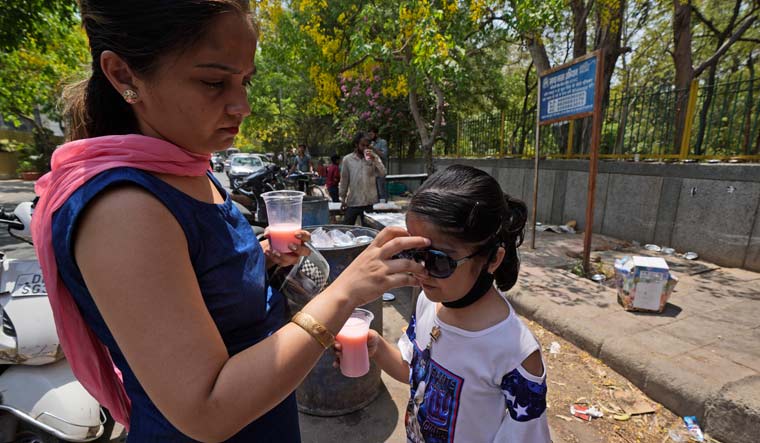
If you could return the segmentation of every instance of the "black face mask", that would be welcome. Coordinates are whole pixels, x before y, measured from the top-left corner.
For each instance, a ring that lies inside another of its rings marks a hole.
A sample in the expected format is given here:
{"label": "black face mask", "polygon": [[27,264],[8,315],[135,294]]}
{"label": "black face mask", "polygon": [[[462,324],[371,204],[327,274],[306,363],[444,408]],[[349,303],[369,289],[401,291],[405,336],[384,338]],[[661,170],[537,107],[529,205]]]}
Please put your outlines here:
{"label": "black face mask", "polygon": [[494,275],[488,272],[486,264],[481,272],[473,286],[467,294],[461,298],[450,302],[442,302],[443,306],[456,309],[459,308],[463,308],[471,305],[483,297],[491,288],[495,279]]}

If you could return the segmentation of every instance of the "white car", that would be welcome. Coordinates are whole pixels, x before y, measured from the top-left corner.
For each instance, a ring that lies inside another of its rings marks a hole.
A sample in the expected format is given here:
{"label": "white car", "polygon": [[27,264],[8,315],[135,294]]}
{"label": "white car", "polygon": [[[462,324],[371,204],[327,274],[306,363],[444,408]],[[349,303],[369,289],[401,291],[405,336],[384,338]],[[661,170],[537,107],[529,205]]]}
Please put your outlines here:
{"label": "white car", "polygon": [[253,153],[255,154],[249,154],[259,158],[265,166],[269,165],[273,165],[273,163],[269,160],[265,154],[257,154]]}
{"label": "white car", "polygon": [[232,189],[237,189],[237,182],[259,169],[264,168],[264,164],[260,158],[253,154],[234,154],[230,157],[229,170],[227,174]]}

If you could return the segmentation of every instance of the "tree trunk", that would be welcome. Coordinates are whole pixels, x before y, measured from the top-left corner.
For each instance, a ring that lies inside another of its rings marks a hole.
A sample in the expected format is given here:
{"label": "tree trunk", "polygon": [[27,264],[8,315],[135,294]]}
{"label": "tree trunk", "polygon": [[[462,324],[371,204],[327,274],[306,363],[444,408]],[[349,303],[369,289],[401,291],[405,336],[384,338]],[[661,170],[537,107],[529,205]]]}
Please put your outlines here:
{"label": "tree trunk", "polygon": [[745,109],[743,133],[743,153],[746,155],[750,155],[751,145],[751,122],[755,103],[753,95],[754,79],[754,62],[751,51],[750,52],[747,63],[749,74],[749,79],[747,103]]}
{"label": "tree trunk", "polygon": [[550,69],[550,64],[547,52],[545,47],[541,40],[540,32],[537,34],[527,34],[523,36],[526,42],[533,63],[536,68],[538,75],[540,75],[544,72]]}
{"label": "tree trunk", "polygon": [[706,93],[699,117],[699,126],[695,146],[695,155],[702,155],[702,147],[706,130],[708,115],[715,93],[717,87],[716,82],[717,64],[714,64],[709,68],[708,79],[705,89]]}
{"label": "tree trunk", "polygon": [[694,75],[691,48],[692,35],[691,24],[691,4],[682,0],[674,0],[673,28],[674,44],[673,56],[675,68],[675,83],[676,93],[675,116],[674,147],[676,152],[680,151],[681,141],[685,125],[689,88]]}
{"label": "tree trunk", "polygon": [[[596,34],[594,44],[595,50],[604,50],[604,63],[600,92],[602,96],[602,108],[600,112],[604,115],[606,108],[608,107],[611,81],[616,65],[617,60],[628,48],[623,49],[621,45],[623,24],[626,0],[619,0],[613,4],[601,4],[597,7],[596,20]],[[590,152],[591,119],[587,118],[577,123],[575,137],[578,142],[576,152]]]}
{"label": "tree trunk", "polygon": [[[611,81],[616,65],[617,60],[622,53],[631,49],[621,47],[622,37],[622,31],[624,20],[624,15],[626,0],[619,0],[614,6],[604,6],[600,3],[596,18],[597,22],[597,33],[595,41],[595,48],[604,51],[604,60],[603,81],[601,90],[603,99],[603,108],[606,108],[609,102],[609,94]],[[603,12],[601,8],[607,8]]]}
{"label": "tree trunk", "polygon": [[[590,6],[585,4],[585,0],[572,0],[571,5],[573,21],[573,59],[586,55],[588,51],[588,17]],[[585,119],[580,120],[576,120],[573,126],[573,144],[571,152],[576,154],[582,152],[583,148],[586,144],[584,134],[589,131],[584,131]],[[562,126],[564,136],[570,129],[570,125]],[[566,136],[561,137],[563,150],[567,143]]]}
{"label": "tree trunk", "polygon": [[571,4],[573,19],[573,58],[581,57],[587,53],[587,18],[588,14],[587,7],[584,0],[572,0]]}
{"label": "tree trunk", "polygon": [[416,90],[417,82],[412,72],[409,84],[409,103],[411,112],[420,137],[425,160],[427,173],[432,174],[435,170],[433,163],[433,156],[432,150],[436,139],[440,130],[443,114],[444,100],[444,95],[442,89],[432,80],[426,77],[425,82],[433,91],[436,97],[436,104],[435,113],[432,131],[428,131],[427,123],[420,110],[418,94]]}
{"label": "tree trunk", "polygon": [[[530,78],[530,73],[533,67],[533,63],[532,60],[526,71],[524,79],[524,90],[525,90],[523,102],[520,115],[520,121],[515,126],[513,130],[512,137],[513,144],[510,147],[510,154],[521,154],[524,152],[524,148],[526,128],[525,117],[528,111],[529,104],[528,104],[531,91],[537,86],[535,84],[531,85]],[[519,131],[523,131],[520,137],[521,141],[517,150],[515,153],[515,145],[517,142]]]}
{"label": "tree trunk", "polygon": [[412,136],[409,137],[407,152],[407,158],[411,160],[415,158],[418,146],[416,138]]}

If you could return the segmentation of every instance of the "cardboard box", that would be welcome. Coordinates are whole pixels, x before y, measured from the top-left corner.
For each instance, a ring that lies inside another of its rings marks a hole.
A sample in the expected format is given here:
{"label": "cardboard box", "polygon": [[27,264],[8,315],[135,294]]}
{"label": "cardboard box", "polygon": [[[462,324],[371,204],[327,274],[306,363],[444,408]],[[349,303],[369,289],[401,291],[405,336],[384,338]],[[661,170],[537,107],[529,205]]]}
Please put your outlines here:
{"label": "cardboard box", "polygon": [[678,280],[670,272],[667,263],[663,258],[657,257],[628,256],[615,261],[616,281],[618,292],[618,300],[626,311],[662,312]]}

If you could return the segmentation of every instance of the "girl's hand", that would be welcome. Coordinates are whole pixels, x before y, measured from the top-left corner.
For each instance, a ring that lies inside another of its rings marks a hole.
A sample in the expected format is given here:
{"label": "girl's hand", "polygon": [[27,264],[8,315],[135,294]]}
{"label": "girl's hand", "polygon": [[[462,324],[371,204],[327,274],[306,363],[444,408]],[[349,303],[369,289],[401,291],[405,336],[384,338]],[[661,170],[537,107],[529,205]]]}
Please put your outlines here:
{"label": "girl's hand", "polygon": [[[271,248],[269,240],[265,240],[260,243],[265,255],[267,259],[267,268],[275,265],[284,267],[293,265],[297,263],[301,256],[306,256],[310,255],[311,251],[304,243],[310,241],[310,233],[301,229],[295,236],[301,241],[298,243],[292,243],[288,245],[292,253],[282,253]],[[267,228],[264,234],[267,238],[269,235],[269,229]]]}
{"label": "girl's hand", "polygon": [[384,293],[394,288],[409,286],[419,286],[418,278],[427,278],[427,272],[422,264],[406,259],[392,259],[393,256],[404,250],[423,248],[430,246],[430,240],[422,237],[412,237],[405,229],[398,227],[388,227],[381,231],[374,240],[340,275],[330,286],[330,291],[336,291],[347,296],[350,304],[356,307],[369,303]]}
{"label": "girl's hand", "polygon": [[[376,353],[378,349],[379,341],[382,339],[378,333],[374,330],[370,329],[368,335],[367,343],[368,353],[369,358],[373,358]],[[342,356],[342,345],[336,341],[333,346],[333,350],[335,353],[335,359],[333,363],[334,368],[340,368],[340,360]]]}

